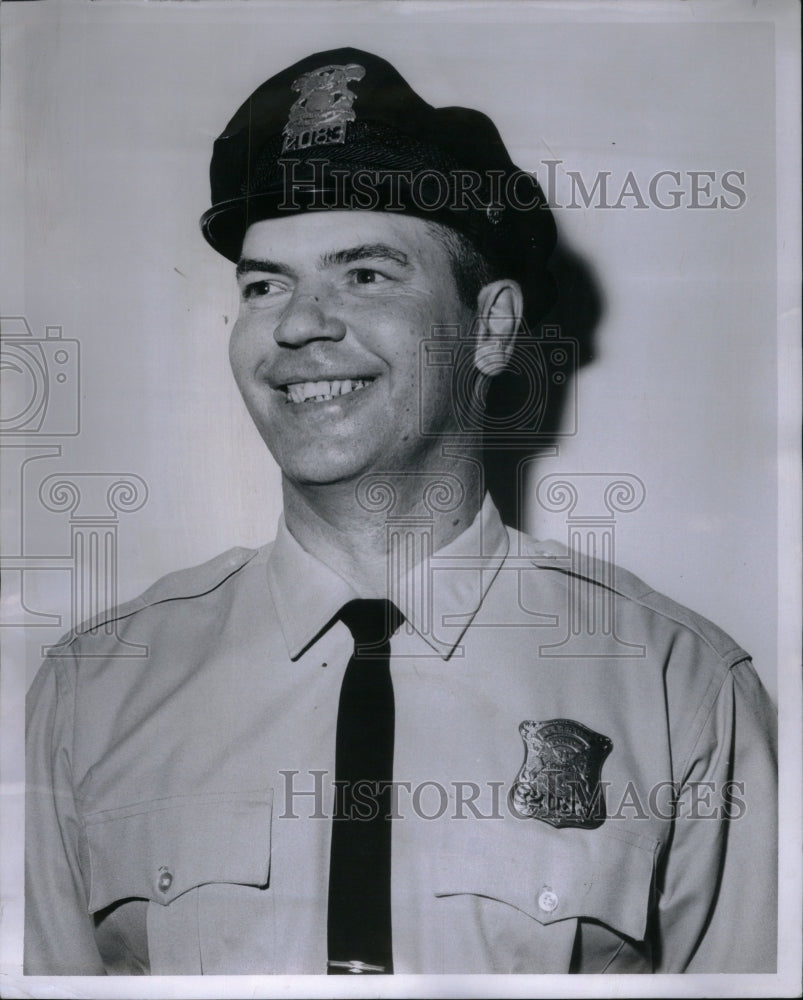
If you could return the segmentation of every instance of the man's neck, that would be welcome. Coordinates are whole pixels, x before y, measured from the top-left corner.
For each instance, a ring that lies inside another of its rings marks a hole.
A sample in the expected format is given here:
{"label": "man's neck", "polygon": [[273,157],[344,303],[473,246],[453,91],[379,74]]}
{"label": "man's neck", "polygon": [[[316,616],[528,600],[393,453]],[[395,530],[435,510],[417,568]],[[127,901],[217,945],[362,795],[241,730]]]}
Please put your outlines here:
{"label": "man's neck", "polygon": [[[483,501],[482,478],[478,467],[471,463],[461,463],[459,477],[455,472],[424,475],[397,473],[362,481],[359,488],[353,482],[321,485],[296,484],[283,478],[284,518],[288,529],[302,547],[347,580],[362,597],[388,597],[388,581],[408,571],[425,555],[443,548],[472,524]],[[403,543],[394,545],[390,538],[395,534],[397,542],[403,534]]]}

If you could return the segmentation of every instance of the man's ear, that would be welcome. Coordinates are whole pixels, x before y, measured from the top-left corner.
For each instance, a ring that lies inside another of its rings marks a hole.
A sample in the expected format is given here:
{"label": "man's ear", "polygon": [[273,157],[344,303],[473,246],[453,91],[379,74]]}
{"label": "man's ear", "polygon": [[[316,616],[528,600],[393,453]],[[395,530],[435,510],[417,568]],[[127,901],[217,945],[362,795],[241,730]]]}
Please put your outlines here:
{"label": "man's ear", "polygon": [[474,360],[477,370],[482,374],[488,376],[496,375],[506,367],[512,354],[523,311],[523,295],[519,284],[511,279],[500,279],[484,286],[478,296],[475,330],[476,342]]}

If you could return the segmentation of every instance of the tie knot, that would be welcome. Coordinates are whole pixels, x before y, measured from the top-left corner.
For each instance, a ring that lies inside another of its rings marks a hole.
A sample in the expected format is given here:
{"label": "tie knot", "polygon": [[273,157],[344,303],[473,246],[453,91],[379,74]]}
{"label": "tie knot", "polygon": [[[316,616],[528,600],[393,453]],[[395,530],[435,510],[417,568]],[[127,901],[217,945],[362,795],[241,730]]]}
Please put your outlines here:
{"label": "tie knot", "polygon": [[356,644],[373,646],[387,642],[404,620],[402,613],[391,601],[384,599],[356,599],[344,605],[338,616],[351,632]]}

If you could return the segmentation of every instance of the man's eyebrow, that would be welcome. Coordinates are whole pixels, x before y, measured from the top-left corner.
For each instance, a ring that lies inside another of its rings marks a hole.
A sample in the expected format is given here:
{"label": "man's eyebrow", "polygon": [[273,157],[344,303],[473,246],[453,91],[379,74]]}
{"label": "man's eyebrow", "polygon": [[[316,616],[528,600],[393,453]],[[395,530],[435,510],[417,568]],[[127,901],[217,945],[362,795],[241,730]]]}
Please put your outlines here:
{"label": "man's eyebrow", "polygon": [[236,273],[238,277],[246,273],[257,272],[276,274],[292,277],[295,276],[295,272],[287,265],[265,259],[247,258],[248,257],[239,259],[236,268]]}
{"label": "man's eyebrow", "polygon": [[[324,267],[366,260],[387,260],[392,261],[405,268],[411,267],[408,256],[400,250],[383,243],[364,244],[323,254],[319,261],[319,266]],[[251,272],[277,274],[289,277],[296,277],[295,271],[288,265],[266,259],[245,257],[239,260],[236,267],[237,277]]]}
{"label": "man's eyebrow", "polygon": [[323,267],[334,265],[351,263],[364,260],[388,260],[396,263],[403,267],[411,267],[407,254],[386,244],[377,243],[375,244],[365,244],[324,254],[321,258],[320,263]]}

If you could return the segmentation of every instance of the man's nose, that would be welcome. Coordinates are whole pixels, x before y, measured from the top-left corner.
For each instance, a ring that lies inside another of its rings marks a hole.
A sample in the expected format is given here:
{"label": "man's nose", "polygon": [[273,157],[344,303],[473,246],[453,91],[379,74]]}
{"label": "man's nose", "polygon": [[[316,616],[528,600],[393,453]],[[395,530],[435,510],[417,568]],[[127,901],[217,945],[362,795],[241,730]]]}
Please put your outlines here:
{"label": "man's nose", "polygon": [[274,331],[275,341],[281,345],[291,347],[298,347],[315,340],[342,340],[346,333],[346,326],[342,319],[335,314],[331,303],[325,295],[296,290]]}

